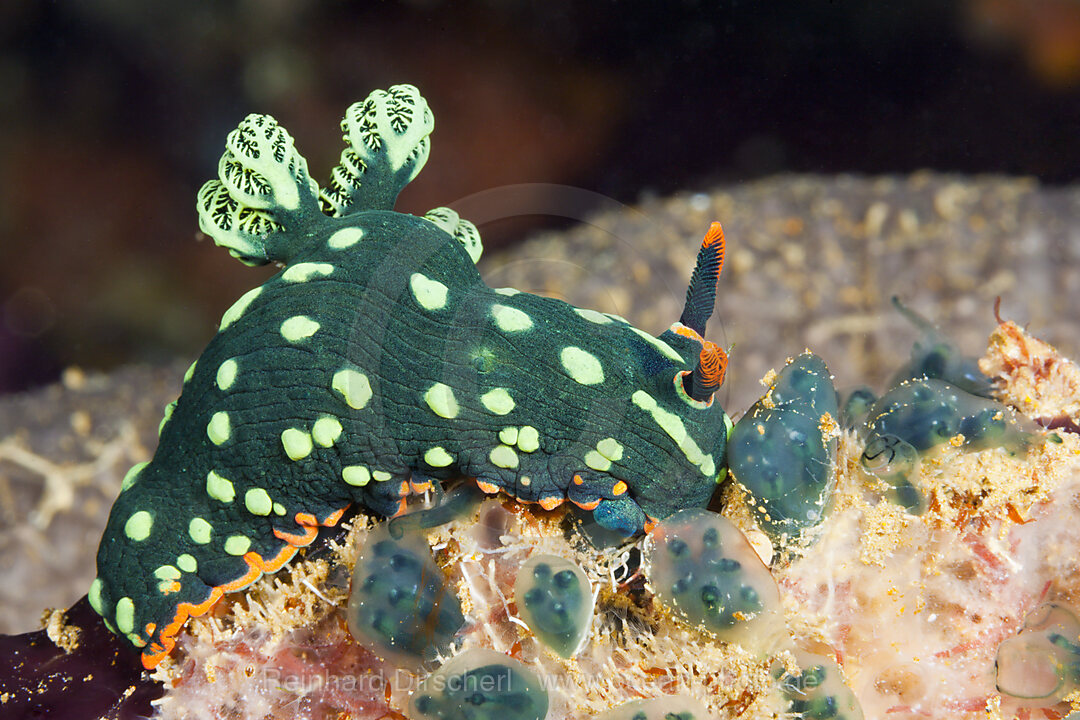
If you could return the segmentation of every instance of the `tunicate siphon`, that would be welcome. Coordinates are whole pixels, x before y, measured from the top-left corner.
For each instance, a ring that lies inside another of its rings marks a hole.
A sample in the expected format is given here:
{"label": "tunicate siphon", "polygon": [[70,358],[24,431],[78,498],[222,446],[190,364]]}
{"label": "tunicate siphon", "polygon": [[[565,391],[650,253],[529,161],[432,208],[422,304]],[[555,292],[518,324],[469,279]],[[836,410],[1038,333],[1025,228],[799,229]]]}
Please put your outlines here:
{"label": "tunicate siphon", "polygon": [[918,379],[936,379],[944,381],[974,395],[990,397],[992,386],[991,379],[979,370],[977,360],[962,353],[953,342],[927,319],[910,309],[894,296],[892,301],[897,310],[922,333],[922,338],[914,343],[909,361],[893,377],[889,387],[894,387],[907,380]]}
{"label": "tunicate siphon", "polygon": [[1055,704],[1080,688],[1080,622],[1072,611],[1058,603],[1044,603],[1029,613],[1019,634],[1002,642],[998,649],[996,661],[996,688],[1003,694],[1022,700],[1025,707],[1043,707]]}

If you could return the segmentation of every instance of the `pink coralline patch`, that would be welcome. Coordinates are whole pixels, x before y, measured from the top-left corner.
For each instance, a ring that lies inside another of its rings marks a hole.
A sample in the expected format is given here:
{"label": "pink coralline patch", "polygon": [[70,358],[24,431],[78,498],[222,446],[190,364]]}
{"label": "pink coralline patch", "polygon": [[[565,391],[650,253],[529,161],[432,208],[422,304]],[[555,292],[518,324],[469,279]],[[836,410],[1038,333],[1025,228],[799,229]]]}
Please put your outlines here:
{"label": "pink coralline patch", "polygon": [[166,716],[213,720],[238,717],[237,708],[243,707],[243,717],[315,719],[348,717],[353,720],[372,720],[401,717],[393,713],[387,699],[387,684],[392,681],[394,669],[351,640],[337,618],[331,617],[313,629],[299,628],[277,642],[266,642],[255,633],[238,633],[234,637],[209,645],[186,640],[184,664],[165,702]]}
{"label": "pink coralline patch", "polygon": [[[1080,600],[1080,435],[1061,431],[1023,458],[1013,458],[997,448],[976,453],[949,450],[922,465],[920,482],[930,495],[929,510],[916,517],[883,500],[855,465],[861,446],[854,436],[841,437],[836,507],[809,553],[784,567],[773,567],[795,636],[834,647],[867,718],[981,720],[988,718],[1058,718],[1070,712],[1069,702],[1028,704],[998,692],[994,660],[1002,643],[1016,637],[1030,611],[1047,602],[1077,607]],[[1000,398],[1038,420],[1056,416],[1076,417],[1080,404],[1080,370],[1049,346],[1027,335],[1013,323],[1000,323],[981,368],[1001,379]]]}
{"label": "pink coralline patch", "polygon": [[[895,545],[884,557],[884,568],[859,557],[865,536],[835,532],[823,537],[813,554],[776,573],[788,606],[798,606],[800,615],[792,624],[808,623],[802,631],[834,646],[842,658],[845,673],[867,717],[985,719],[987,707],[996,703],[994,660],[998,645],[1017,634],[1028,611],[1047,600],[1080,597],[1076,575],[1080,568],[1080,514],[1077,501],[1080,475],[1032,511],[1031,521],[1023,525],[990,522],[983,533],[964,533],[910,516],[895,532]],[[857,518],[840,518],[840,526],[851,526]],[[841,514],[852,516],[862,512],[852,506]]]}

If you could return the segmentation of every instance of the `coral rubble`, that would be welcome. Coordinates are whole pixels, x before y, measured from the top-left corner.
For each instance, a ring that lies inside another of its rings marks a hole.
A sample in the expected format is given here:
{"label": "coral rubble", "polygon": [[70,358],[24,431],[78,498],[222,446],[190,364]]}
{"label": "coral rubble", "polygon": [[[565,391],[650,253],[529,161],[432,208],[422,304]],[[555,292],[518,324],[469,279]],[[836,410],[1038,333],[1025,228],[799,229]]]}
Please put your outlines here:
{"label": "coral rubble", "polygon": [[[86,675],[80,683],[71,669],[41,695],[63,706],[63,688],[109,688],[120,701],[100,714],[121,718],[152,703],[161,718],[467,718],[742,718],[1057,718],[1080,707],[1076,673],[1080,629],[1070,608],[1080,607],[1080,437],[1072,431],[1080,406],[1080,370],[1014,324],[1000,323],[981,368],[995,382],[994,395],[1026,417],[1004,428],[1004,442],[935,442],[931,453],[921,446],[905,477],[920,492],[919,514],[895,500],[894,487],[866,468],[866,438],[851,428],[829,428],[836,441],[832,495],[819,522],[804,528],[798,545],[779,544],[760,523],[749,490],[729,482],[720,512],[679,512],[641,538],[605,543],[581,515],[565,506],[552,510],[452,490],[436,507],[387,522],[356,513],[286,570],[225,599],[211,614],[193,620],[179,638],[178,651],[155,670],[152,683],[138,677],[134,657],[116,654],[110,673],[90,665],[85,652],[112,638],[83,603],[65,617],[54,612],[18,655],[7,638],[8,674],[18,673],[33,651]],[[385,632],[349,634],[365,601],[373,608],[366,624]],[[9,708],[26,709],[26,698],[3,697]],[[1031,420],[1058,430],[1041,432]]]}

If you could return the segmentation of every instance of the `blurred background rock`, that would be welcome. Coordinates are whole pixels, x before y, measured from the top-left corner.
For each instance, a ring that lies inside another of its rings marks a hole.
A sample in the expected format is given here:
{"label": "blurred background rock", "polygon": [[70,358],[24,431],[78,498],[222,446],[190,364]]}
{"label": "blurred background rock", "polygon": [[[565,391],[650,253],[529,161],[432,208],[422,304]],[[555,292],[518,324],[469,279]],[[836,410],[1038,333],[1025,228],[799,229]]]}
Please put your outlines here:
{"label": "blurred background rock", "polygon": [[[422,0],[370,3],[263,0],[185,4],[117,0],[18,2],[0,4],[0,391],[17,391],[54,380],[73,362],[93,369],[195,356],[214,332],[220,312],[267,273],[233,263],[197,233],[193,193],[215,170],[225,136],[247,112],[270,112],[291,130],[317,178],[325,177],[341,149],[337,123],[344,108],[373,88],[406,81],[421,87],[438,117],[431,160],[399,207],[414,213],[509,184],[552,183],[588,189],[598,198],[562,215],[602,210],[602,197],[633,205],[643,197],[736,184],[780,172],[906,173],[917,169],[1021,175],[1058,185],[1075,181],[1080,170],[1080,5],[1076,0],[910,0],[900,3],[774,1],[769,3]],[[518,188],[519,214],[480,226],[489,250],[518,241],[534,230],[570,225],[568,218],[530,213],[534,189]],[[672,240],[693,247],[705,225]]]}

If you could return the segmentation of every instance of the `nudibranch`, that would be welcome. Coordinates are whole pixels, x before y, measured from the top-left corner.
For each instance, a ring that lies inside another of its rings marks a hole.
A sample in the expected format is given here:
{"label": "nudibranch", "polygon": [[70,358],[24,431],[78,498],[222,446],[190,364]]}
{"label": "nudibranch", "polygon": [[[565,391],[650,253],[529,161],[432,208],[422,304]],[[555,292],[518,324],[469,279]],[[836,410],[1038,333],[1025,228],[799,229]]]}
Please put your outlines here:
{"label": "nudibranch", "polygon": [[327,187],[319,189],[289,134],[268,115],[250,115],[229,135],[217,176],[198,193],[200,227],[244,264],[279,263],[284,269],[226,310],[218,333],[187,373],[181,397],[166,409],[155,456],[127,472],[101,542],[89,600],[108,625],[142,650],[143,665],[152,669],[170,652],[187,617],[205,613],[226,593],[246,588],[263,574],[276,571],[355,503],[384,516],[401,512],[407,495],[450,476],[471,476],[486,493],[500,492],[550,509],[567,500],[590,511],[600,524],[628,535],[683,508],[705,506],[723,475],[729,420],[714,396],[726,369],[727,353],[702,337],[713,309],[724,248],[723,230],[715,222],[702,243],[680,320],[657,338],[612,315],[509,289],[489,289],[474,266],[483,249],[476,227],[444,207],[420,217],[392,211],[398,194],[420,171],[428,156],[433,115],[415,87],[398,85],[351,106],[342,121],[345,149]]}

